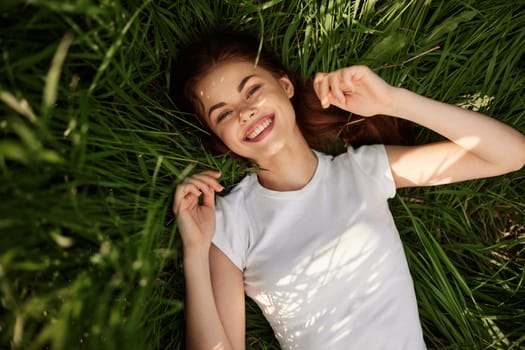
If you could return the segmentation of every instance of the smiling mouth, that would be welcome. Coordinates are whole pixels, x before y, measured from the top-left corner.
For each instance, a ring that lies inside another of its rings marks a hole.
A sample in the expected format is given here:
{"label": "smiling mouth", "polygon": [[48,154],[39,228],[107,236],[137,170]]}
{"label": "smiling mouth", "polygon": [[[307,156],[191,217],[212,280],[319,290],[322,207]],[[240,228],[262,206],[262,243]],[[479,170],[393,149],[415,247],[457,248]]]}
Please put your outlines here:
{"label": "smiling mouth", "polygon": [[271,125],[272,125],[274,120],[273,116],[268,118],[252,130],[245,138],[245,140],[249,141],[253,141],[254,140],[260,135]]}

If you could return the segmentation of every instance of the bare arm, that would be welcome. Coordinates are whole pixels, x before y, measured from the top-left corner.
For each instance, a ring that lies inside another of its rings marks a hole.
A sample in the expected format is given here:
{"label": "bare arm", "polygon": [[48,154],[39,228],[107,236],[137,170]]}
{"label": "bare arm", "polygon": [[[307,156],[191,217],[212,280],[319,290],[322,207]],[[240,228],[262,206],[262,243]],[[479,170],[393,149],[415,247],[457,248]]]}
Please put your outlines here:
{"label": "bare arm", "polygon": [[[184,255],[184,269],[186,284],[186,299],[185,304],[187,328],[187,348],[192,349],[222,350],[237,349],[244,349],[244,293],[242,272],[229,261],[211,242],[215,229],[215,216],[214,191],[222,191],[222,187],[216,180],[220,174],[216,172],[204,172],[186,179],[184,183],[178,186],[176,191],[173,210],[177,216],[178,229],[183,241]],[[203,199],[202,206],[198,199],[202,193]]]}
{"label": "bare arm", "polygon": [[[390,115],[407,119],[426,127],[448,138],[451,142],[445,142],[416,147],[401,147],[389,146],[387,149],[392,170],[398,187],[421,185],[430,185],[441,184],[477,178],[494,176],[518,170],[525,164],[525,137],[514,129],[496,120],[481,114],[426,98],[404,89],[396,89],[394,101]],[[411,168],[419,168],[418,172],[410,171]]]}
{"label": "bare arm", "polygon": [[387,151],[392,171],[397,187],[436,185],[471,179],[498,175],[519,169],[525,164],[525,137],[513,128],[487,116],[426,98],[404,89],[390,86],[365,66],[354,66],[326,74],[318,73],[314,82],[314,87],[323,106],[327,107],[332,104],[349,111],[365,116],[383,114],[406,119],[426,127],[446,137],[449,141],[413,147],[387,146]]}
{"label": "bare arm", "polygon": [[186,310],[187,342],[187,349],[208,349],[212,350],[245,349],[245,319],[243,277],[241,271],[221,252],[214,245],[210,249],[209,258],[185,254],[184,261],[184,269],[186,284],[186,297],[185,306]]}
{"label": "bare arm", "polygon": [[231,343],[233,349],[245,349],[245,307],[244,280],[242,272],[216,247],[213,244],[210,250],[210,263],[212,286],[218,312],[225,331]]}

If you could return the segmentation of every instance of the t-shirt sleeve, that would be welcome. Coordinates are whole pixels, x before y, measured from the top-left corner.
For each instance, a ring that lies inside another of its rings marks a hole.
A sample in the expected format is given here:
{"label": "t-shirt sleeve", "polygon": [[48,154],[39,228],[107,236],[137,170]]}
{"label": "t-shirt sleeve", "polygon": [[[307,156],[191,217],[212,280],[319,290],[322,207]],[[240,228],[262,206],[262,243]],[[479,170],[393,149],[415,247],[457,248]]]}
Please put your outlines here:
{"label": "t-shirt sleeve", "polygon": [[358,165],[362,171],[377,183],[385,198],[393,198],[396,193],[396,188],[386,151],[385,146],[381,144],[374,145],[367,145],[354,149],[350,146],[347,150],[347,153],[350,158],[351,162]]}
{"label": "t-shirt sleeve", "polygon": [[242,212],[243,210],[239,197],[232,193],[225,197],[218,197],[216,205],[216,228],[212,243],[228,257],[236,267],[243,271],[246,265],[246,253],[248,246],[248,226],[246,220],[246,216]]}

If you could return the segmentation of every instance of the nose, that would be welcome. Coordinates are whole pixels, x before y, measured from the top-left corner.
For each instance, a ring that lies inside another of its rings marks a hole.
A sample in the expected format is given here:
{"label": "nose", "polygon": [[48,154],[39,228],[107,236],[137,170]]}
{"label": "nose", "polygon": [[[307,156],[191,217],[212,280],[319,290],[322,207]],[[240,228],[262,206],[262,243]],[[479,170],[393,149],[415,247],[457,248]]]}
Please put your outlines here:
{"label": "nose", "polygon": [[249,106],[245,106],[245,107],[241,109],[240,114],[240,119],[243,123],[248,121],[253,118],[253,117],[255,114],[255,110],[253,107]]}

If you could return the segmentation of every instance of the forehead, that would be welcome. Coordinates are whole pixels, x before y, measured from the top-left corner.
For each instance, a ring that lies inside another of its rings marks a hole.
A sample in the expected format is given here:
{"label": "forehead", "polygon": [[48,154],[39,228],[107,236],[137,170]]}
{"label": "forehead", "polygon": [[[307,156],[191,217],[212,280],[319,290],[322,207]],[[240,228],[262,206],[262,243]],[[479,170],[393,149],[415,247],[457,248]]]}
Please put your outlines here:
{"label": "forehead", "polygon": [[242,61],[229,61],[216,64],[211,70],[199,80],[195,86],[195,93],[198,98],[205,106],[211,103],[216,103],[218,99],[226,97],[232,93],[236,92],[242,80],[248,76],[254,75],[268,79],[273,77],[268,71],[261,67],[256,67],[254,62]]}

